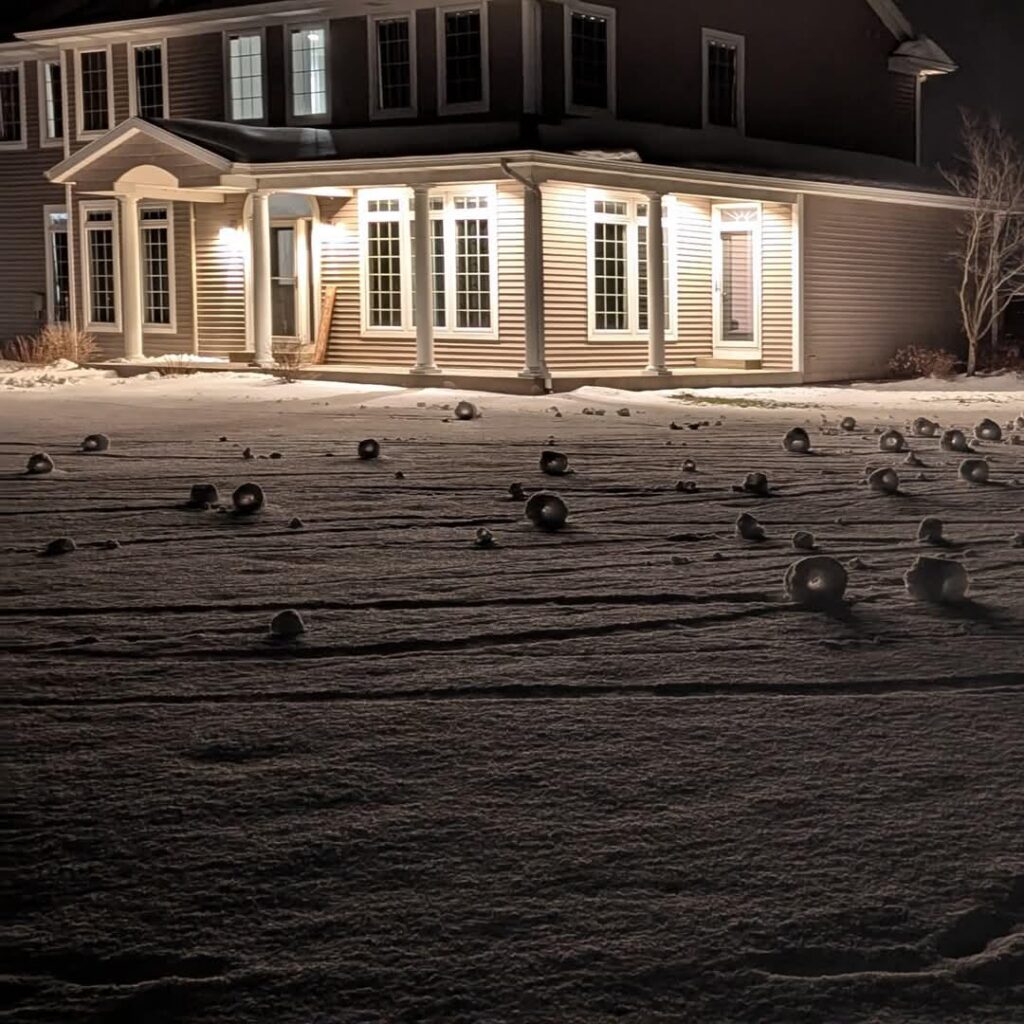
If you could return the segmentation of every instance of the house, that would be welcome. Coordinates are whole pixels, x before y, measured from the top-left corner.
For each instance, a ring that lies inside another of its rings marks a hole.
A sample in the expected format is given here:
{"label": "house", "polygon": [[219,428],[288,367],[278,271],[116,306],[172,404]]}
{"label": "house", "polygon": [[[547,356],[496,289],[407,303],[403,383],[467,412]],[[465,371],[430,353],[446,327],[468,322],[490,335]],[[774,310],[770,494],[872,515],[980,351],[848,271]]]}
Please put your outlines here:
{"label": "house", "polygon": [[353,378],[414,383],[466,378],[531,389],[604,381],[646,388],[684,380],[821,381],[884,373],[893,349],[907,343],[955,347],[960,340],[950,252],[963,203],[918,162],[922,86],[956,67],[935,43],[916,34],[892,0],[603,0],[299,0],[233,4],[187,0],[99,1],[0,43],[0,205],[4,226],[0,339],[32,331],[44,320],[67,321],[94,334],[105,358],[192,352],[270,366],[279,347],[322,340],[326,362]]}

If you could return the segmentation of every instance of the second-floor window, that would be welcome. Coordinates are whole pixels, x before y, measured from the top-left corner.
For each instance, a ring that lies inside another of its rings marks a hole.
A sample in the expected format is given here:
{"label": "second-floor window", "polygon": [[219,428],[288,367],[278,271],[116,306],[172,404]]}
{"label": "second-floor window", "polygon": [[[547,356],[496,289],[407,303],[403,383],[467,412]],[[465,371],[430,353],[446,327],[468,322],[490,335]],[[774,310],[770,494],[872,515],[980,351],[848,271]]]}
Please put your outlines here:
{"label": "second-floor window", "polygon": [[567,108],[571,112],[613,111],[615,106],[615,23],[613,10],[586,4],[570,4],[565,7]]}
{"label": "second-floor window", "polygon": [[85,51],[80,54],[80,88],[81,114],[80,133],[100,133],[106,131],[111,125],[108,68],[108,53],[105,49],[94,51]]}
{"label": "second-floor window", "polygon": [[62,69],[59,61],[51,60],[40,63],[40,140],[43,145],[53,144],[62,140],[64,132],[63,98],[62,89]]}
{"label": "second-floor window", "polygon": [[703,33],[704,103],[704,126],[744,130],[744,36],[704,29]]}
{"label": "second-floor window", "polygon": [[166,118],[163,48],[161,43],[136,45],[132,49],[132,58],[134,63],[133,92],[133,114],[144,118]]}
{"label": "second-floor window", "polygon": [[486,7],[479,4],[469,4],[462,6],[443,7],[439,11],[440,20],[438,31],[440,101],[441,112],[459,113],[486,109],[489,103],[488,90],[487,34]]}
{"label": "second-floor window", "polygon": [[231,34],[227,38],[229,110],[233,121],[261,121],[264,117],[263,35],[259,32],[243,34]]}
{"label": "second-floor window", "polygon": [[0,146],[15,148],[24,146],[24,115],[21,65],[0,68]]}
{"label": "second-floor window", "polygon": [[295,118],[324,117],[327,113],[327,31],[325,26],[306,26],[289,29],[289,50],[291,114]]}
{"label": "second-floor window", "polygon": [[374,81],[374,116],[397,116],[414,114],[416,106],[416,77],[415,44],[411,16],[374,18],[371,22],[371,57]]}

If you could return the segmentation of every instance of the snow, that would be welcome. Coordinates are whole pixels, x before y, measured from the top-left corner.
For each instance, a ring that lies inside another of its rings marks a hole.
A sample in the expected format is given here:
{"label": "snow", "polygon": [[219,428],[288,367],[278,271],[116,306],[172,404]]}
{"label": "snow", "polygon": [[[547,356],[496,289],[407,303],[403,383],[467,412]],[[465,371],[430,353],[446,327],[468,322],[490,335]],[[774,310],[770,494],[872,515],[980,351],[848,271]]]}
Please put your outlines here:
{"label": "snow", "polygon": [[[64,386],[9,387],[0,400],[0,653],[4,661],[4,777],[12,805],[5,994],[16,1019],[278,1022],[475,1021],[772,1022],[860,1020],[963,1024],[1014,1020],[1023,997],[1021,974],[1024,558],[1010,540],[1024,522],[1024,445],[978,442],[992,472],[987,487],[958,481],[959,455],[908,429],[919,413],[969,432],[986,415],[1003,424],[1024,410],[1024,390],[967,381],[907,391],[883,386],[642,394],[600,389],[532,398],[310,382],[233,372],[115,379],[101,373]],[[836,558],[848,575],[844,606],[802,609],[784,595],[795,530],[814,533],[816,557]],[[971,600],[947,606],[912,600],[903,577],[923,552],[968,568]],[[529,494],[554,483],[570,514],[564,530],[539,531],[508,492],[515,481]],[[213,483],[224,501],[247,481],[263,488],[267,506],[250,516],[187,507],[193,484]],[[899,467],[901,494],[875,495],[863,482],[866,468]],[[922,468],[877,450],[884,428],[901,429]],[[574,472],[553,481],[538,469],[544,448],[564,451]],[[926,515],[943,520],[945,543],[922,548],[916,533]],[[788,454],[781,440],[792,426],[807,429],[814,454]],[[754,515],[767,536],[753,544],[733,534],[738,515]],[[54,457],[54,473],[29,478],[24,460],[38,450]],[[293,610],[306,632],[272,637],[274,617]],[[735,490],[755,471],[772,483],[766,497]],[[109,434],[109,452],[81,453],[83,436]],[[380,460],[357,459],[359,439],[380,440]],[[48,559],[40,552],[62,536],[77,549]],[[480,419],[454,420],[459,399],[478,405]],[[696,492],[675,490],[688,458]],[[852,410],[859,429],[840,433],[834,425]]]}

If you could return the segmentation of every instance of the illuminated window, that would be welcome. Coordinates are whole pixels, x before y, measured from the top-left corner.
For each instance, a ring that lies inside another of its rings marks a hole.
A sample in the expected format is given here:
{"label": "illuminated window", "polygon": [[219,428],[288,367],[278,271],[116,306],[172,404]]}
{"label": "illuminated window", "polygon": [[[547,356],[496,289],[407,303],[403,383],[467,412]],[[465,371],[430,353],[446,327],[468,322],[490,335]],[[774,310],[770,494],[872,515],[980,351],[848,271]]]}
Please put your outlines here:
{"label": "illuminated window", "polygon": [[263,33],[227,35],[229,103],[231,119],[235,121],[261,121],[264,115]]}
{"label": "illuminated window", "polygon": [[289,29],[291,114],[296,118],[325,116],[327,112],[327,32],[324,26],[307,26]]}

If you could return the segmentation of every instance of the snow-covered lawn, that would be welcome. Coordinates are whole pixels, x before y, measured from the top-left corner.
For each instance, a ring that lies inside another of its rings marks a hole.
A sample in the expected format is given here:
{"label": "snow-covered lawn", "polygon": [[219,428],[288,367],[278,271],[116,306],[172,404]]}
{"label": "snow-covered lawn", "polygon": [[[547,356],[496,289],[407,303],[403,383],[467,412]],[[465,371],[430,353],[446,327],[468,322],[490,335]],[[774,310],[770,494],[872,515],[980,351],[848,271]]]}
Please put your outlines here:
{"label": "snow-covered lawn", "polygon": [[[533,399],[471,394],[483,417],[454,421],[455,394],[222,373],[121,379],[102,371],[0,369],[0,636],[7,735],[4,771],[13,805],[5,993],[17,1020],[360,1022],[410,1021],[1009,1022],[1024,999],[1024,785],[1024,551],[1010,541],[1024,526],[1024,447],[1009,443],[1024,406],[1021,378],[947,383],[641,394],[594,389]],[[878,451],[878,432],[921,415],[970,430],[984,415],[1011,426],[1003,443],[979,443],[993,482],[977,488],[956,479],[960,458],[931,439],[909,438],[920,467]],[[798,528],[849,568],[848,606],[826,615],[787,603],[781,584]],[[920,553],[962,561],[973,577],[970,603],[938,608],[910,601],[901,576]],[[193,482],[215,483],[225,501],[246,480],[263,486],[268,506],[252,518],[184,508]],[[537,533],[507,488],[556,488],[571,508],[568,530]],[[267,624],[283,608],[298,608],[309,630],[296,645],[270,643]],[[862,484],[865,468],[892,464],[902,476],[900,495],[873,494]],[[552,481],[537,469],[542,447],[566,451],[575,474]],[[926,550],[915,539],[920,519],[942,518],[950,546]],[[780,444],[789,426],[807,428],[817,454],[792,456]],[[767,528],[764,543],[739,541],[732,524],[746,510]],[[754,469],[766,472],[775,492],[762,499],[733,490]],[[53,474],[26,476],[25,459],[43,449],[56,460]],[[107,454],[81,454],[80,439],[99,430],[112,438]],[[354,448],[368,436],[381,441],[383,459],[361,463]],[[74,553],[43,558],[45,543],[73,536]],[[497,548],[473,548],[478,527],[494,533]]]}

